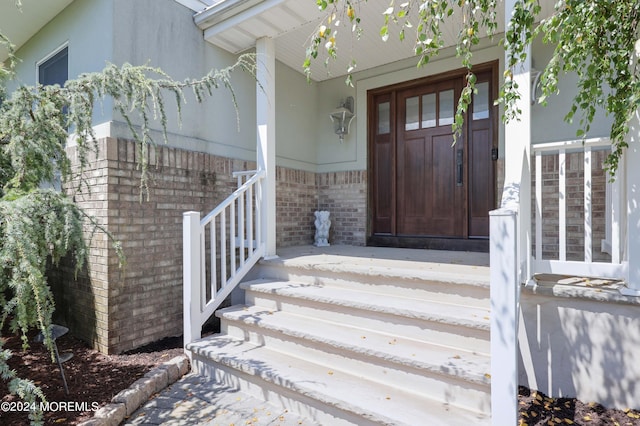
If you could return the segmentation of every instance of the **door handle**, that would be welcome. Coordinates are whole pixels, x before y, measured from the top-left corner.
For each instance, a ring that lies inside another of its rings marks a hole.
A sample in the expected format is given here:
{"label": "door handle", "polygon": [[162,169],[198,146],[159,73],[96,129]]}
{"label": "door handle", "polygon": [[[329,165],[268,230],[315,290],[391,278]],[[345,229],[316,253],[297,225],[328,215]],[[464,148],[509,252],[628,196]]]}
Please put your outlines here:
{"label": "door handle", "polygon": [[463,184],[463,150],[459,148],[456,152],[456,186],[462,186]]}

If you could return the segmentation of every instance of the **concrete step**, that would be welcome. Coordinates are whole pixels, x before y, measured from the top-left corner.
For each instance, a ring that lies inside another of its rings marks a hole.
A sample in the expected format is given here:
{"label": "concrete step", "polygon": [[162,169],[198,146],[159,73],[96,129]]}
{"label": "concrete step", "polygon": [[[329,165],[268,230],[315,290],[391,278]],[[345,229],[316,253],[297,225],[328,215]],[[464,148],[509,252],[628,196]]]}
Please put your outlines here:
{"label": "concrete step", "polygon": [[391,259],[322,254],[317,254],[261,260],[249,279],[266,278],[293,281],[305,284],[322,284],[397,296],[426,299],[435,297],[444,302],[489,309],[489,266],[452,263],[442,263],[443,259],[437,257],[424,262],[414,259]]}
{"label": "concrete step", "polygon": [[248,307],[236,306],[219,312],[225,334],[311,361],[333,365],[340,369],[401,390],[411,389],[414,393],[448,404],[488,414],[490,407],[489,357],[419,340],[399,337],[380,331],[355,327],[342,323],[301,316],[284,312],[274,312],[255,306]]}
{"label": "concrete step", "polygon": [[342,366],[308,360],[229,336],[220,335],[203,339],[186,346],[193,354],[193,368],[199,373],[272,403],[276,403],[284,407],[311,418],[321,424],[334,425],[394,425],[445,424],[449,426],[476,424],[490,424],[486,415],[455,407],[423,397],[407,390],[400,389],[345,371]]}
{"label": "concrete step", "polygon": [[447,346],[481,354],[490,353],[489,334],[489,309],[448,303],[435,300],[401,297],[321,284],[307,284],[267,279],[259,279],[240,284],[246,293],[245,297],[247,305],[256,305],[272,311],[284,311],[313,318],[324,319],[372,330],[382,330],[395,336],[434,342]]}

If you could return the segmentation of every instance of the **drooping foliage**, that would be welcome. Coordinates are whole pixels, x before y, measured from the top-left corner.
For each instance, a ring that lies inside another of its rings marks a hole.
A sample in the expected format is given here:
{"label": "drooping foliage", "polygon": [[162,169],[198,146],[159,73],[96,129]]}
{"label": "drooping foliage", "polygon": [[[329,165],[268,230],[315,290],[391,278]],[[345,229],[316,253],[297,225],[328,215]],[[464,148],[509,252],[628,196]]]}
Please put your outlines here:
{"label": "drooping foliage", "polygon": [[[506,52],[507,63],[499,100],[504,106],[504,117],[506,121],[519,118],[516,102],[520,97],[517,85],[512,78],[516,65],[527,56],[528,48],[538,36],[554,47],[554,53],[544,69],[541,79],[542,96],[539,101],[544,104],[550,94],[558,94],[558,80],[563,73],[575,73],[578,79],[577,90],[565,119],[569,123],[579,116],[577,137],[586,137],[599,107],[614,119],[611,129],[612,151],[607,160],[607,165],[611,174],[615,173],[624,150],[630,121],[640,105],[640,72],[637,58],[640,53],[640,2],[633,0],[556,0],[551,16],[543,16],[540,0],[517,0],[501,40]],[[381,21],[380,36],[382,41],[386,41],[396,26],[400,40],[412,39],[418,66],[425,66],[445,45],[443,26],[455,18],[459,30],[454,44],[462,65],[468,69],[467,81],[458,103],[453,129],[457,136],[462,130],[462,123],[475,89],[475,77],[473,73],[473,49],[479,44],[482,37],[495,37],[498,30],[497,16],[500,9],[505,7],[505,1],[485,0],[418,0],[400,1],[390,0],[387,6],[380,10]],[[366,0],[315,0],[320,10],[326,11],[326,16],[311,37],[303,67],[309,78],[313,61],[324,49],[327,63],[338,55],[337,30],[348,21],[351,38],[359,38],[362,32],[361,9],[369,6]],[[351,83],[351,75],[356,69],[356,60],[352,59],[349,66],[347,82]]]}
{"label": "drooping foliage", "polygon": [[[233,105],[237,110],[236,99],[231,83],[231,74],[241,69],[255,75],[253,55],[243,55],[230,67],[213,71],[201,78],[176,81],[158,69],[147,66],[108,65],[102,72],[83,74],[61,86],[19,87],[8,94],[5,88],[8,80],[14,78],[16,58],[8,40],[0,34],[0,43],[9,48],[10,56],[0,70],[0,330],[7,324],[10,330],[21,334],[24,346],[28,346],[27,332],[36,327],[48,337],[55,305],[47,278],[47,266],[69,256],[74,261],[77,272],[83,266],[89,250],[87,240],[96,232],[106,232],[111,240],[116,254],[124,263],[124,256],[119,243],[97,219],[87,214],[74,202],[73,195],[89,190],[84,171],[98,152],[98,145],[93,127],[94,108],[105,98],[111,99],[114,108],[126,122],[137,145],[136,159],[141,172],[140,195],[148,197],[148,148],[155,143],[151,135],[152,128],[159,127],[166,142],[168,121],[166,99],[173,99],[179,115],[187,91],[191,91],[198,102],[214,95],[216,88],[226,88],[230,92]],[[17,376],[5,363],[12,353],[2,349],[0,340],[0,376],[9,382],[9,389],[27,401],[44,399],[42,392],[32,383]],[[68,143],[74,144],[75,165],[67,153]],[[42,413],[32,412],[32,421],[41,422]],[[44,343],[52,350],[52,343],[48,338]]]}

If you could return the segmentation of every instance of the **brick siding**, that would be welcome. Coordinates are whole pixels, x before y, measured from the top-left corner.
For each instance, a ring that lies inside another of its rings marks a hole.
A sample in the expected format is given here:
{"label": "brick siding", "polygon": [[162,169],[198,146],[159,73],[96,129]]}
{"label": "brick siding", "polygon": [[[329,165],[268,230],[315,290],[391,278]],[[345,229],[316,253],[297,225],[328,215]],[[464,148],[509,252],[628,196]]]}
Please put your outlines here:
{"label": "brick siding", "polygon": [[[136,163],[136,148],[133,142],[108,138],[99,141],[100,147],[98,158],[92,158],[84,174],[90,178],[88,190],[75,194],[76,201],[89,213],[95,216],[122,244],[127,260],[125,268],[119,268],[117,258],[108,238],[102,233],[95,234],[90,244],[91,252],[85,270],[75,279],[70,262],[63,262],[59,268],[53,268],[50,275],[58,306],[57,319],[67,324],[75,334],[105,353],[119,353],[168,336],[182,334],[182,213],[191,210],[207,213],[234,190],[237,184],[231,173],[236,170],[245,170],[256,167],[253,163],[167,147],[158,147],[149,151],[149,201],[140,199],[140,171]],[[74,149],[69,147],[71,158],[75,155]]]}
{"label": "brick siding", "polygon": [[278,167],[276,171],[276,212],[277,216],[276,231],[276,243],[278,247],[308,245],[313,243],[315,230],[314,219],[314,212],[318,206],[318,199],[316,187],[316,173]]}
{"label": "brick siding", "polygon": [[331,212],[331,225],[329,242],[332,244],[361,246],[365,245],[366,240],[367,196],[367,171],[354,171],[323,173],[318,174],[316,178],[320,202],[319,204],[320,210],[327,210]]}
{"label": "brick siding", "polygon": [[[57,303],[56,320],[69,326],[73,333],[104,353],[120,353],[168,336],[182,334],[182,216],[185,211],[194,210],[206,214],[236,189],[238,183],[232,176],[233,171],[255,169],[255,163],[162,146],[151,149],[149,153],[149,199],[140,197],[140,172],[136,159],[139,154],[133,141],[106,138],[99,141],[98,156],[92,156],[84,172],[90,187],[75,193],[75,200],[122,243],[128,264],[120,269],[112,243],[104,233],[94,234],[90,242],[90,255],[86,266],[76,278],[71,262],[65,261],[50,270],[50,279]],[[320,174],[278,167],[276,173],[277,207],[277,243],[279,247],[312,244],[315,230],[313,212],[319,208],[332,211],[332,225],[331,244],[363,245],[365,241],[366,172],[345,172]],[[74,158],[74,147],[69,147],[69,155]],[[73,181],[68,189],[76,188]]]}

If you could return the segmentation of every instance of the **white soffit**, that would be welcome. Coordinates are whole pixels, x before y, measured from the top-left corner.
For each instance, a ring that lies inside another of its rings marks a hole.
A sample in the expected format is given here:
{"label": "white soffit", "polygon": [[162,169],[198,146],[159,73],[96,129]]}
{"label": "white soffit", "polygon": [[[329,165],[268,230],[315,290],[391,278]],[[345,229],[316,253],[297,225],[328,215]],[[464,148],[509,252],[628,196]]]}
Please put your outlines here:
{"label": "white soffit", "polygon": [[[14,45],[18,48],[25,43],[52,19],[71,3],[74,0],[22,0],[22,6],[18,8],[14,0],[5,0],[0,3],[0,32],[9,38]],[[7,57],[8,53],[6,49],[0,47],[0,62],[4,61]]]}
{"label": "white soffit", "polygon": [[[275,39],[277,59],[292,68],[301,72],[310,39],[329,12],[319,10],[314,0],[219,0],[202,12],[195,14],[194,21],[204,32],[204,36],[207,41],[230,52],[237,54],[254,47],[256,38],[269,37]],[[398,34],[402,27],[391,23],[389,27],[390,36],[386,42],[381,42],[380,29],[384,24],[383,12],[389,7],[389,0],[360,0],[354,4],[362,23],[362,33],[359,39],[353,34],[347,17],[337,17],[341,22],[338,32],[338,58],[329,60],[328,68],[324,66],[326,52],[323,46],[312,66],[313,80],[320,81],[345,75],[353,59],[357,65],[356,70],[360,71],[399,61],[414,56],[414,29],[406,29],[406,40],[400,41]],[[456,14],[456,19],[450,20],[443,31],[446,47],[454,44],[461,26],[461,14]],[[499,34],[504,31],[504,3],[499,1],[497,18]],[[554,11],[551,2],[543,2],[543,16],[548,16]],[[497,35],[495,43],[502,37]]]}

